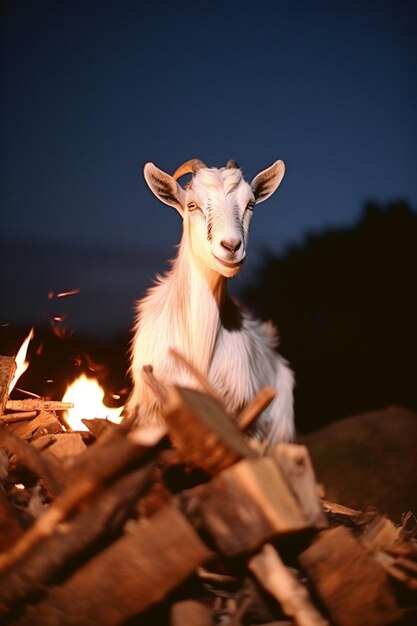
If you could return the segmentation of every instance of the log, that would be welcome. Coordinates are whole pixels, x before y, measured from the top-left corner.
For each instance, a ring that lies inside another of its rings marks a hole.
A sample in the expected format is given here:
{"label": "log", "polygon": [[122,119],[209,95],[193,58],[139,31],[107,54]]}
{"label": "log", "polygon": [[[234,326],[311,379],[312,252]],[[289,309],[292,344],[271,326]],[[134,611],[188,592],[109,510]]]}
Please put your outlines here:
{"label": "log", "polygon": [[79,433],[75,432],[67,432],[55,435],[55,440],[47,449],[43,454],[47,458],[54,457],[54,459],[66,462],[70,460],[73,461],[76,456],[86,451],[87,447]]}
{"label": "log", "polygon": [[[251,426],[254,421],[271,402],[276,395],[276,391],[271,387],[265,386],[241,412],[236,419],[238,427],[241,431],[245,431]],[[205,375],[200,372],[186,357],[172,347],[169,351],[170,355],[175,359],[178,364],[186,369],[188,373],[192,375],[201,388],[204,394],[213,398],[222,405],[222,400]],[[163,387],[163,394],[157,394],[163,401],[166,396],[166,389]]]}
{"label": "log", "polygon": [[[417,592],[417,562],[411,559],[417,559],[417,553],[415,547],[406,537],[400,528],[385,516],[378,516],[366,526],[360,538],[361,543],[370,551],[372,552],[375,559],[389,576],[397,580],[413,592]],[[396,552],[401,554],[401,556],[395,556]]]}
{"label": "log", "polygon": [[361,546],[346,527],[339,526],[321,532],[313,543],[299,556],[299,560],[322,602],[327,607],[333,623],[337,626],[382,626],[391,624],[402,617],[402,613],[397,606],[385,572]]}
{"label": "log", "polygon": [[395,543],[400,543],[403,538],[400,528],[396,526],[392,521],[385,516],[378,516],[368,524],[367,524],[360,538],[361,542],[370,550],[374,552],[380,550],[385,550],[391,547]]}
{"label": "log", "polygon": [[5,409],[6,404],[9,394],[9,387],[14,375],[16,368],[15,358],[10,356],[4,356],[0,355],[0,414],[3,414]]}
{"label": "log", "polygon": [[230,466],[243,458],[256,456],[255,452],[248,444],[236,424],[226,412],[223,407],[215,398],[205,395],[198,391],[177,386],[173,386],[168,389],[166,401],[163,406],[163,414],[168,426],[170,436],[174,446],[181,452],[185,460],[213,475]]}
{"label": "log", "polygon": [[329,626],[329,622],[319,613],[310,600],[306,587],[301,584],[290,570],[285,566],[276,550],[269,543],[263,546],[260,552],[250,559],[248,565],[250,570],[253,572],[260,583],[280,604],[285,615],[293,618],[295,626]]}
{"label": "log", "polygon": [[32,399],[18,400],[10,400],[6,402],[6,410],[15,411],[61,411],[70,409],[74,407],[74,403],[65,402],[31,398]]}
{"label": "log", "polygon": [[84,626],[116,626],[160,601],[191,574],[193,570],[211,557],[211,553],[199,538],[192,527],[174,505],[168,504],[152,518],[139,521],[132,530],[97,555],[63,584],[54,588],[43,601],[27,609],[21,617],[14,622],[15,626],[67,626],[80,623],[80,615]]}
{"label": "log", "polygon": [[97,418],[93,418],[91,419],[81,419],[82,423],[88,428],[89,433],[96,439],[100,438],[103,433],[112,429],[117,428],[117,424],[107,419]]}
{"label": "log", "polygon": [[270,452],[271,457],[276,461],[297,499],[299,504],[311,526],[317,529],[322,529],[327,527],[327,522],[319,496],[314,471],[308,451],[306,447],[302,445],[283,443],[278,443]]}
{"label": "log", "polygon": [[252,459],[246,459],[235,464],[222,472],[208,483],[200,486],[194,491],[197,502],[196,506],[204,528],[211,536],[220,550],[226,555],[232,557],[257,549],[265,542],[288,533],[293,533],[309,528],[309,523],[273,459],[268,457]]}
{"label": "log", "polygon": [[9,423],[29,420],[37,416],[38,412],[36,411],[23,411],[15,413],[11,413],[0,415],[0,422],[5,424]]}

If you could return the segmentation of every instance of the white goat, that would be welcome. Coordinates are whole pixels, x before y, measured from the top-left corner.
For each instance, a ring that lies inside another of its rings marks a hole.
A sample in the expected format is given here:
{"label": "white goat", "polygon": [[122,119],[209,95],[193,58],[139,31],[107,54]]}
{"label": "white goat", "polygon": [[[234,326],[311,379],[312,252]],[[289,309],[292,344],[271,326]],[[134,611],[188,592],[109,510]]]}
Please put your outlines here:
{"label": "white goat", "polygon": [[[239,272],[246,254],[249,228],[254,206],[270,197],[279,186],[285,171],[284,162],[278,161],[258,174],[250,185],[243,179],[241,168],[232,160],[223,169],[209,168],[201,161],[194,159],[185,163],[171,176],[150,163],[145,164],[144,175],[148,186],[161,201],[176,208],[183,219],[183,233],[177,256],[173,261],[171,270],[157,281],[137,306],[136,334],[133,341],[131,369],[134,387],[126,408],[128,414],[137,415],[142,426],[160,422],[160,407],[157,398],[142,376],[143,365],[152,364],[156,378],[163,384],[173,383],[197,387],[197,382],[168,355],[171,347],[183,354],[203,373],[207,375],[212,386],[225,401],[230,414],[237,414],[263,386],[269,385],[277,389],[277,396],[265,412],[257,420],[255,434],[268,440],[270,444],[280,440],[290,440],[294,434],[293,409],[293,374],[286,362],[276,351],[277,335],[273,325],[256,320],[226,294],[226,281]],[[183,189],[176,180],[186,173],[193,173],[192,180]]]}

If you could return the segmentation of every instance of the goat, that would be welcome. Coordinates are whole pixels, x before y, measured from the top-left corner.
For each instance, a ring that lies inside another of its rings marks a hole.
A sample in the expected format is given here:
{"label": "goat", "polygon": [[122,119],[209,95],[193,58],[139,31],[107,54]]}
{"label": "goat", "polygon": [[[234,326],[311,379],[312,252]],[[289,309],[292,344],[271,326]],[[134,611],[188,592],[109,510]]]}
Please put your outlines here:
{"label": "goat", "polygon": [[[249,226],[255,205],[269,198],[279,186],[285,171],[284,162],[278,161],[255,176],[250,185],[244,180],[240,167],[232,160],[223,168],[210,168],[197,158],[180,165],[172,177],[149,162],[144,167],[144,177],[152,192],[163,202],[177,209],[183,220],[183,232],[178,251],[170,270],[162,277],[158,276],[156,283],[138,303],[134,338],[132,344],[131,373],[134,385],[126,407],[127,414],[136,415],[141,426],[148,426],[161,422],[160,402],[142,376],[142,367],[151,363],[156,378],[163,384],[172,383],[197,387],[197,383],[168,353],[172,346],[208,377],[212,386],[225,401],[228,411],[235,415],[267,384],[277,389],[277,396],[256,422],[253,435],[272,442],[292,439],[294,432],[293,407],[293,374],[287,363],[276,351],[278,342],[277,333],[272,325],[255,319],[226,293],[226,280],[238,274],[246,256]],[[176,180],[187,173],[192,173],[192,180],[183,189]]]}

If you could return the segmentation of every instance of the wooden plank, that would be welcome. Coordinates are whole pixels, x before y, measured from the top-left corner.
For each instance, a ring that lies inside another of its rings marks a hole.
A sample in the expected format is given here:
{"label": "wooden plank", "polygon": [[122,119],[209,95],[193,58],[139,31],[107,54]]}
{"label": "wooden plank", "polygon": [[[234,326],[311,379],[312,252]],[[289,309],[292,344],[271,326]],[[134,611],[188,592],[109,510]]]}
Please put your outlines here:
{"label": "wooden plank", "polygon": [[312,464],[307,448],[302,445],[286,443],[279,443],[270,451],[270,455],[277,463],[294,493],[307,519],[312,527],[319,529],[326,528],[328,524],[324,513],[322,504],[318,494],[318,489]]}
{"label": "wooden plank", "polygon": [[222,472],[208,483],[197,488],[196,497],[199,502],[198,507],[203,525],[213,538],[220,550],[228,556],[234,556],[257,549],[265,542],[275,537],[309,528],[309,523],[273,459],[268,457],[253,459],[246,459],[235,464]]}
{"label": "wooden plank", "polygon": [[397,606],[386,576],[383,570],[345,527],[339,526],[332,529],[322,531],[314,542],[299,556],[299,560],[321,600],[327,608],[334,623],[338,626],[386,626],[401,618],[402,613]]}
{"label": "wooden plank", "polygon": [[36,624],[47,626],[67,626],[81,623],[85,626],[116,626],[160,601],[174,588],[187,578],[197,567],[213,555],[199,538],[194,529],[174,505],[168,504],[150,519],[142,519],[131,531],[99,553],[62,585],[53,589],[47,598],[35,606],[28,608],[21,618],[15,621],[16,626],[32,626]]}
{"label": "wooden plank", "polygon": [[257,455],[249,445],[236,424],[227,413],[219,401],[212,397],[195,390],[176,386],[168,388],[166,400],[163,406],[163,412],[174,447],[180,450],[185,460],[213,475],[221,471],[245,457],[253,457]]}
{"label": "wooden plank", "polygon": [[5,409],[6,403],[8,399],[9,393],[9,387],[13,377],[16,367],[15,358],[10,356],[4,356],[0,355],[0,414],[3,414]]}

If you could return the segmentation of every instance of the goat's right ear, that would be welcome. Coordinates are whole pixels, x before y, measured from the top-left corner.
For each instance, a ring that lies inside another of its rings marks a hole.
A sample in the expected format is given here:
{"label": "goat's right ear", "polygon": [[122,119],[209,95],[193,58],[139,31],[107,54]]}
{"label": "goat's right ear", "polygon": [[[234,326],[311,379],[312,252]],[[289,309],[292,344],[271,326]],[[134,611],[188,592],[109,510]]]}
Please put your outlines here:
{"label": "goat's right ear", "polygon": [[184,204],[185,192],[173,177],[159,169],[152,163],[146,163],[144,170],[144,176],[147,183],[152,192],[163,202],[177,209],[181,215],[184,213]]}

